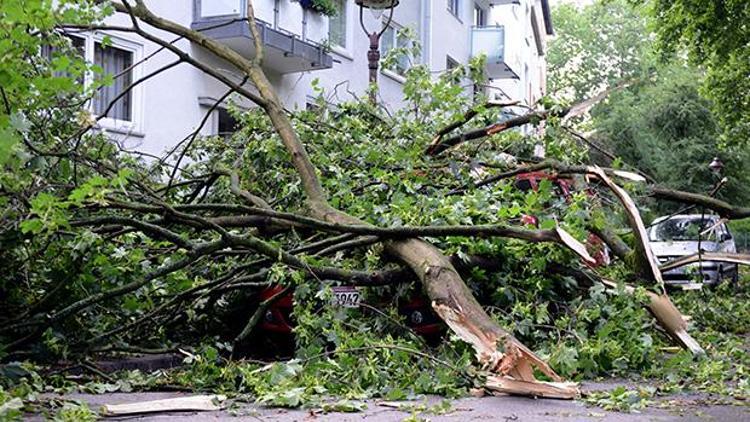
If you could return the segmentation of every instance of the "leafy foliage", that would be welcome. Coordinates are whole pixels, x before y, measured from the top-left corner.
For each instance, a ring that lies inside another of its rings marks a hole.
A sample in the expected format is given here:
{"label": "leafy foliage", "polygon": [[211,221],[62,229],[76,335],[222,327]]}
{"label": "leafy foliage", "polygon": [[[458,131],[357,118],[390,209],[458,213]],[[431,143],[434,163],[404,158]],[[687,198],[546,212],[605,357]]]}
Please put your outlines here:
{"label": "leafy foliage", "polygon": [[549,68],[549,84],[551,92],[572,102],[592,97],[603,90],[634,79],[647,78],[652,65],[650,35],[647,29],[648,22],[641,11],[635,9],[626,0],[598,1],[584,7],[580,7],[572,3],[562,3],[553,8],[553,19],[557,35],[551,40],[547,60]]}
{"label": "leafy foliage", "polygon": [[646,2],[651,8],[651,15],[655,21],[654,27],[658,37],[658,48],[666,58],[686,51],[693,62],[702,65],[707,72],[703,93],[712,100],[716,114],[724,129],[723,141],[729,145],[739,145],[746,146],[750,136],[750,84],[750,52],[748,48],[750,33],[746,23],[750,16],[750,4],[742,0],[707,1],[693,0],[654,0]]}
{"label": "leafy foliage", "polygon": [[[618,158],[617,163],[634,166],[670,188],[699,192],[709,192],[718,180],[707,165],[717,155],[726,165],[724,172],[730,180],[717,197],[741,204],[750,199],[747,175],[742,169],[748,158],[747,148],[730,147],[722,140],[721,113],[716,112],[714,94],[719,87],[711,83],[712,73],[687,62],[679,56],[670,56],[668,63],[656,60],[658,53],[654,41],[658,34],[664,36],[668,30],[660,24],[654,25],[647,6],[639,3],[623,1],[598,1],[583,7],[567,4],[559,5],[553,10],[558,36],[550,45],[550,85],[563,97],[571,101],[580,101],[606,89],[628,84],[608,94],[607,98],[592,109],[591,118],[581,124],[580,128],[593,134],[591,139]],[[655,212],[666,212],[674,210],[673,204],[651,204]],[[592,150],[592,158],[609,166],[611,158]]]}
{"label": "leafy foliage", "polygon": [[701,72],[681,65],[661,67],[650,84],[643,84],[612,94],[608,102],[593,110],[593,125],[598,131],[598,139],[605,139],[603,143],[626,162],[637,163],[638,167],[665,185],[675,189],[703,192],[709,192],[718,180],[708,167],[708,163],[717,155],[725,164],[723,174],[728,176],[728,182],[716,196],[732,202],[743,203],[750,200],[747,175],[743,168],[749,156],[745,148],[723,149],[720,140],[720,130],[711,110],[711,103],[700,95]]}

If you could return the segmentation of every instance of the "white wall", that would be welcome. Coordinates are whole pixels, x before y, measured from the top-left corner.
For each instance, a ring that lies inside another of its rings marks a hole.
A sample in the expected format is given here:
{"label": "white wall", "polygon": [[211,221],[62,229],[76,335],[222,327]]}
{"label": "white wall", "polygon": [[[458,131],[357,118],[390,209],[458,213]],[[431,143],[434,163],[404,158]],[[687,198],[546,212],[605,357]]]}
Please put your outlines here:
{"label": "white wall", "polygon": [[[199,98],[219,99],[228,88],[187,64],[182,64],[143,83],[136,91],[136,121],[134,125],[117,124],[107,127],[109,134],[129,147],[155,154],[159,154],[175,145],[195,129],[209,108],[199,103]],[[331,97],[332,102],[348,101],[355,96],[365,97],[368,80],[367,53],[370,43],[359,24],[359,11],[352,0],[348,0],[346,11],[347,21],[347,45],[332,52],[334,63],[331,69],[282,75],[269,72],[269,77],[288,109],[304,108],[312,92],[310,85],[317,78]],[[411,26],[426,43],[421,59],[434,72],[446,70],[446,55],[464,64],[469,58],[474,1],[462,0],[459,18],[447,11],[447,0],[402,0],[395,11],[393,21],[399,26]],[[536,49],[532,39],[526,44],[531,31],[525,8],[541,0],[522,0],[521,6],[496,6],[488,20],[507,25],[506,40],[517,52],[519,63],[529,63],[529,76],[526,80],[522,69],[515,69],[524,80],[497,80],[492,83],[516,99],[524,99],[526,84],[532,83],[535,99],[539,98],[544,87],[539,81],[544,74],[543,58],[536,57]],[[157,14],[188,27],[193,21],[193,0],[147,0],[149,7]],[[304,13],[296,1],[279,0],[278,26],[302,38],[302,22]],[[380,99],[391,109],[401,105],[403,78],[381,69],[379,76]],[[241,78],[232,67],[214,58],[199,47],[182,40],[175,43],[178,47],[237,81]],[[317,42],[328,38],[327,18],[308,13],[304,17],[308,24],[305,35]],[[138,68],[135,77],[146,75],[173,61],[177,57],[166,51],[154,55]],[[275,0],[254,0],[256,15],[273,25]],[[140,57],[148,56],[158,50],[157,46],[129,33],[112,33],[124,40],[141,45]],[[363,20],[370,31],[381,28],[382,20],[377,20],[366,9]],[[109,23],[129,26],[129,19],[121,15],[109,18]],[[215,132],[215,115],[200,132],[207,135]],[[151,32],[164,39],[174,39],[173,35],[149,28]],[[243,106],[253,106],[242,99]],[[537,15],[541,17],[541,9],[538,5]],[[510,7],[518,9],[514,15]]]}
{"label": "white wall", "polygon": [[496,88],[495,91],[503,93],[506,100],[518,100],[529,106],[534,105],[540,98],[546,94],[546,60],[543,55],[539,55],[531,22],[532,16],[532,8],[534,8],[542,44],[546,50],[546,35],[542,12],[541,0],[521,0],[519,4],[500,5],[493,8],[492,19],[495,23],[505,26],[506,48],[507,63],[518,76],[518,79],[497,79],[492,81],[491,85]]}

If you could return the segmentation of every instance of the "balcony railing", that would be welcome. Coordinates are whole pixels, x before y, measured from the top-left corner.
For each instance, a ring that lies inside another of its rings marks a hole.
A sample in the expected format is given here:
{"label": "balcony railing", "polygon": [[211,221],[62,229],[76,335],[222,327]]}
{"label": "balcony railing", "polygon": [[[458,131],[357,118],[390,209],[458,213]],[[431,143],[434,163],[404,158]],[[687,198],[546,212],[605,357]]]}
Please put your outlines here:
{"label": "balcony railing", "polygon": [[486,55],[487,60],[486,69],[487,76],[493,79],[518,78],[517,74],[512,70],[509,64],[505,33],[505,27],[501,25],[495,26],[476,26],[472,27],[472,56]]}
{"label": "balcony railing", "polygon": [[[279,12],[273,9],[273,2],[261,2],[255,1],[256,24],[265,49],[264,66],[281,74],[318,70],[332,67],[332,58],[323,46],[309,39],[304,39],[303,34],[310,23],[304,24],[301,12],[299,22],[293,21],[299,28],[297,33],[281,28],[279,24]],[[192,28],[226,45],[247,57],[253,57],[256,53],[246,18],[246,0],[193,0],[194,14]],[[289,23],[289,12],[284,17]]]}

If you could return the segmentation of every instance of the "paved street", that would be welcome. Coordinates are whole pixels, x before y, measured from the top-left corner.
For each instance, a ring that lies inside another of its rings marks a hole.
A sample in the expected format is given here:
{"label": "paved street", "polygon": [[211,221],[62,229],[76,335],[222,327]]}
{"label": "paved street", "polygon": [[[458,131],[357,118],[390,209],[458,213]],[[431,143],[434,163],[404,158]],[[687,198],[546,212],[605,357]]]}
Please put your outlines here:
{"label": "paved street", "polygon": [[[657,399],[658,405],[653,405],[638,413],[627,413],[609,412],[596,407],[588,407],[579,401],[549,400],[539,400],[517,397],[499,397],[465,398],[452,401],[449,411],[442,414],[435,414],[425,409],[440,403],[442,399],[438,397],[429,397],[407,402],[383,402],[369,399],[366,410],[358,413],[319,413],[306,410],[293,410],[261,407],[256,405],[235,403],[225,410],[216,412],[198,412],[170,413],[114,418],[109,420],[148,421],[233,421],[256,420],[281,421],[352,421],[356,420],[377,421],[400,421],[412,416],[433,421],[596,421],[626,421],[635,420],[668,421],[679,420],[706,421],[710,420],[727,422],[750,421],[750,406],[715,404],[717,399],[703,395],[675,395]],[[180,393],[114,393],[101,395],[73,395],[68,397],[85,401],[94,409],[105,404],[117,404],[185,396]],[[601,389],[611,385],[592,384],[584,385],[585,389]],[[31,419],[43,420],[39,417]]]}

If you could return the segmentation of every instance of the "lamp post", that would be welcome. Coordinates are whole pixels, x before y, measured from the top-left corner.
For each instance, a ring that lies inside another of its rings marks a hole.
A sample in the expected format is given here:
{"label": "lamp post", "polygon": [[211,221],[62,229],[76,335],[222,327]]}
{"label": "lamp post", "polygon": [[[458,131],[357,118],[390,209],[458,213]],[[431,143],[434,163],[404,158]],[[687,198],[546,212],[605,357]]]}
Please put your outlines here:
{"label": "lamp post", "polygon": [[[715,175],[718,180],[709,195],[713,197],[718,191],[725,181],[721,177],[724,166],[723,162],[718,157],[714,157],[708,166],[711,172]],[[706,280],[703,273],[702,250],[701,244],[702,242],[702,234],[704,230],[705,207],[702,207],[701,214],[701,218],[699,226],[700,227],[698,239],[699,268],[702,280]]]}
{"label": "lamp post", "polygon": [[[388,27],[392,19],[394,10],[400,0],[354,0],[360,9],[359,13],[360,23],[363,30],[368,37],[370,42],[369,50],[367,55],[368,59],[370,94],[370,100],[374,105],[377,100],[377,74],[380,57],[379,42],[380,38]],[[385,9],[390,9],[388,20],[382,28],[382,29],[369,32],[364,23],[363,12],[365,8],[371,9],[376,18],[380,17]]]}
{"label": "lamp post", "polygon": [[724,166],[723,162],[718,158],[720,157],[714,157],[708,167],[716,176],[721,177],[722,169],[723,171]]}

